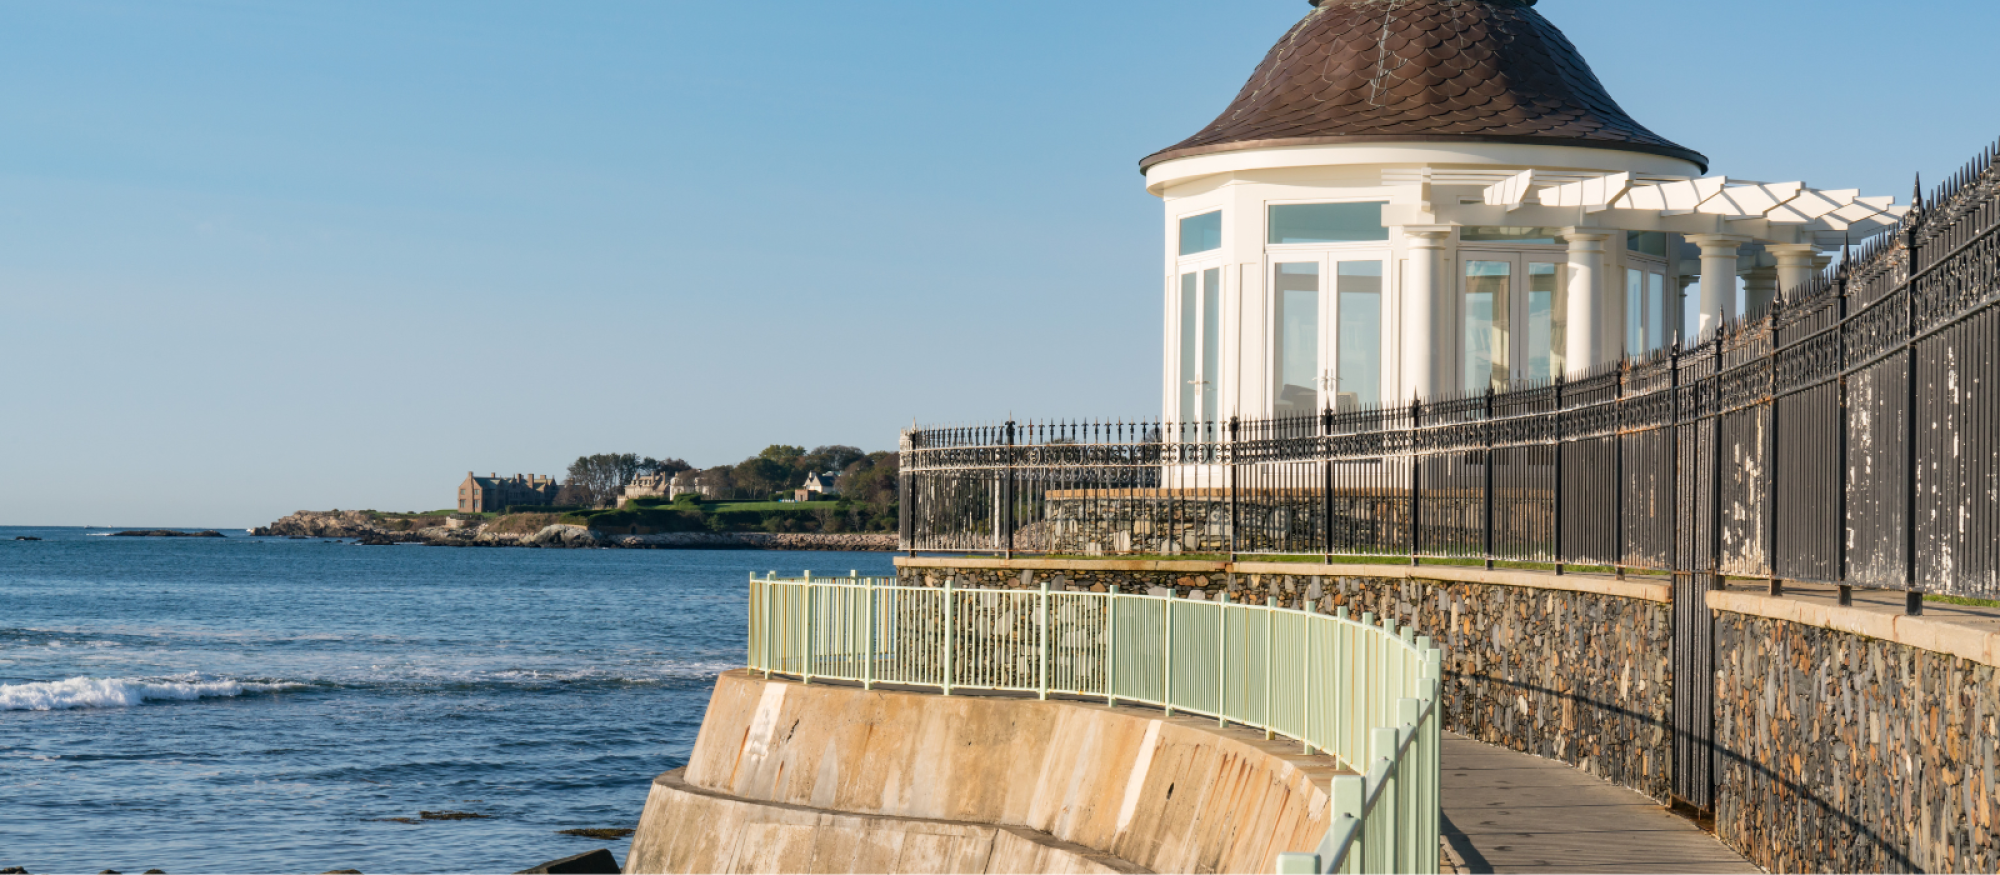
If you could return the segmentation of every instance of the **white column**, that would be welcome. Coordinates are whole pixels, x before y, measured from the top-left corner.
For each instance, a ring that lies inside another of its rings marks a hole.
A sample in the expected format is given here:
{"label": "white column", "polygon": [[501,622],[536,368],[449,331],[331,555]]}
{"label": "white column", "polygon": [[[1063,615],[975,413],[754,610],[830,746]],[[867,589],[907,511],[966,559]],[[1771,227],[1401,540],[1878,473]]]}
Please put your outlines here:
{"label": "white column", "polygon": [[1669,306],[1670,311],[1666,324],[1670,326],[1671,340],[1678,339],[1683,342],[1688,340],[1690,332],[1686,322],[1686,299],[1688,295],[1688,289],[1698,278],[1697,274],[1683,273],[1673,278],[1675,288]]}
{"label": "white column", "polygon": [[1440,392],[1439,373],[1444,370],[1443,363],[1450,361],[1449,348],[1439,343],[1442,306],[1446,276],[1442,262],[1445,245],[1451,233],[1449,226],[1406,226],[1401,228],[1407,246],[1407,269],[1403,284],[1402,360],[1399,401],[1406,402],[1415,396],[1430,397]]}
{"label": "white column", "polygon": [[1564,228],[1561,235],[1568,243],[1568,270],[1567,307],[1565,315],[1565,370],[1571,373],[1583,371],[1602,363],[1612,345],[1607,343],[1606,330],[1602,323],[1604,309],[1603,304],[1604,242],[1615,233],[1598,229]]}
{"label": "white column", "polygon": [[1759,265],[1745,273],[1745,314],[1749,316],[1761,315],[1766,312],[1778,295],[1780,287],[1779,271],[1777,267]]}
{"label": "white column", "polygon": [[1778,295],[1790,298],[1796,288],[1810,281],[1816,272],[1814,265],[1817,257],[1816,247],[1810,244],[1769,244],[1766,248],[1777,260],[1777,273]]}
{"label": "white column", "polygon": [[1700,321],[1695,327],[1695,340],[1703,339],[1716,329],[1727,315],[1733,315],[1738,261],[1738,249],[1749,238],[1733,235],[1704,234],[1688,235],[1686,239],[1701,248],[1701,288]]}

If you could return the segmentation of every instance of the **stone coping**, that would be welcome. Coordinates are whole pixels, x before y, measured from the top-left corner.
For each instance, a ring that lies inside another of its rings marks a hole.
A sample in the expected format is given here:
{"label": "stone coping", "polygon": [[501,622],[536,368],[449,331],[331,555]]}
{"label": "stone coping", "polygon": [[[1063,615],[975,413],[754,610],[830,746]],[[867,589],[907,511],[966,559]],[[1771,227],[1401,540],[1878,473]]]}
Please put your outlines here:
{"label": "stone coping", "polygon": [[1708,592],[1707,603],[1711,609],[1808,625],[1955,656],[1982,665],[2000,667],[2000,632],[1991,632],[1946,619],[1916,616],[1865,607],[1846,607],[1754,592],[1725,590]]}
{"label": "stone coping", "polygon": [[898,568],[937,568],[1063,571],[1193,573],[1225,573],[1304,576],[1365,577],[1402,580],[1413,579],[1471,583],[1597,594],[1670,603],[1672,590],[1670,582],[1623,579],[1602,575],[1556,574],[1549,572],[1434,565],[1415,566],[1382,564],[1330,564],[1242,561],[1238,562],[1104,559],[1006,559],[991,557],[956,558],[899,556],[893,560]]}

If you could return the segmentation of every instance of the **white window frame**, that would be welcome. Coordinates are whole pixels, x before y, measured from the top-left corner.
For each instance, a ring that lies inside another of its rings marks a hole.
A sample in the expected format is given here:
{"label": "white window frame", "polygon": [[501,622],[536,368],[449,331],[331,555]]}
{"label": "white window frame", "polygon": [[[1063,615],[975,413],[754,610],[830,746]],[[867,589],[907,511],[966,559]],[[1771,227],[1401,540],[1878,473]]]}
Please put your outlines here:
{"label": "white window frame", "polygon": [[1344,262],[1376,262],[1382,266],[1381,310],[1382,360],[1379,365],[1377,396],[1385,401],[1395,398],[1391,358],[1390,327],[1395,298],[1397,261],[1387,243],[1378,242],[1369,244],[1322,244],[1309,247],[1273,247],[1266,257],[1265,277],[1267,325],[1266,370],[1272,376],[1264,393],[1267,415],[1276,416],[1279,393],[1283,390],[1281,345],[1275,341],[1281,329],[1278,272],[1281,265],[1315,263],[1318,277],[1316,410],[1338,409],[1340,300],[1338,287],[1339,265]]}

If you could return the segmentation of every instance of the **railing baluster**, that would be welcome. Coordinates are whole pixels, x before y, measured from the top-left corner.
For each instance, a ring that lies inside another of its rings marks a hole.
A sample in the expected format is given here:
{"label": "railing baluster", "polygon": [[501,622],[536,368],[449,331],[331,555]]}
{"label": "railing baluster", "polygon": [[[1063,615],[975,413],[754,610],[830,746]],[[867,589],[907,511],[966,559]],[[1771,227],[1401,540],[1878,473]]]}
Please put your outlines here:
{"label": "railing baluster", "polygon": [[[1035,591],[961,589],[953,576],[938,590],[907,590],[926,598],[913,613],[900,609],[901,586],[853,573],[845,580],[750,578],[750,657],[768,675],[854,681],[871,690],[884,679],[882,634],[889,635],[887,671],[898,681],[933,679],[946,696],[961,688],[1023,689],[1031,670],[1039,699],[1058,689],[1088,693],[1099,683],[1108,704],[1119,700],[1118,606],[1138,597],[1160,621],[1162,707],[1213,713],[1218,722],[1264,728],[1267,738],[1292,735],[1310,752],[1329,753],[1366,774],[1335,779],[1333,825],[1320,845],[1317,864],[1349,871],[1435,871],[1442,662],[1431,641],[1388,618],[1318,615],[1310,599],[1290,610],[1268,597],[1262,606],[1233,604],[1225,591],[1207,603],[1189,602],[1175,589],[1166,597],[1059,592],[1045,579]],[[1057,660],[1060,616],[1090,617],[1092,608],[1102,611],[1103,636]],[[1299,666],[1297,702],[1281,704],[1278,665]],[[1033,655],[1026,635],[1019,631],[1033,606]],[[1311,871],[1310,854],[1280,864]],[[1204,678],[1210,659],[1217,674],[1211,689]],[[981,622],[986,631],[966,637]],[[941,612],[943,633],[934,630]]]}

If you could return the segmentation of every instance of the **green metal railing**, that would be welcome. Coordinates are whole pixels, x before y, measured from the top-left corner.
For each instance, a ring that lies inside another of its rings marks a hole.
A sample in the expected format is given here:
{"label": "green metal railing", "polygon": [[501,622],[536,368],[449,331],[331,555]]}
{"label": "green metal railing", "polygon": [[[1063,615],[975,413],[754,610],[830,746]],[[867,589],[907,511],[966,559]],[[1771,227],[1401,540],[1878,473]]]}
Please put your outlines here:
{"label": "green metal railing", "polygon": [[1440,654],[1428,638],[1367,612],[1355,621],[1344,608],[1334,615],[1260,605],[1140,595],[1023,589],[1011,590],[911,587],[890,578],[750,578],[749,653],[752,669],[801,678],[938,688],[994,690],[1100,698],[1201,715],[1298,740],[1307,752],[1329,753],[1358,774],[1337,776],[1331,785],[1332,823],[1316,854],[1281,854],[1278,868],[1285,873],[1435,873],[1439,854]]}

